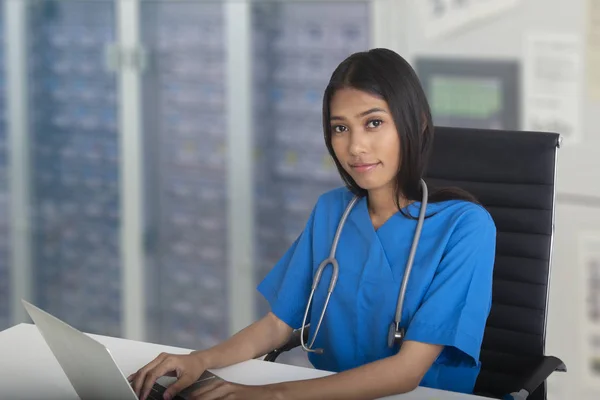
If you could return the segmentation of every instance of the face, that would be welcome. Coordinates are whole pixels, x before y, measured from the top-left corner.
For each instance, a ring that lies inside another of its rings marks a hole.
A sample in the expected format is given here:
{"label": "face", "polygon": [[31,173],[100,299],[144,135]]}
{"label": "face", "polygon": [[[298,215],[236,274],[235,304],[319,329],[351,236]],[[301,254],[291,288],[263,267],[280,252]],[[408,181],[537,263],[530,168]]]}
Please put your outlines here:
{"label": "face", "polygon": [[365,92],[349,88],[337,90],[330,103],[330,112],[331,140],[335,155],[344,169],[360,187],[366,190],[374,190],[393,187],[400,160],[400,139],[393,118],[386,102],[380,98]]}

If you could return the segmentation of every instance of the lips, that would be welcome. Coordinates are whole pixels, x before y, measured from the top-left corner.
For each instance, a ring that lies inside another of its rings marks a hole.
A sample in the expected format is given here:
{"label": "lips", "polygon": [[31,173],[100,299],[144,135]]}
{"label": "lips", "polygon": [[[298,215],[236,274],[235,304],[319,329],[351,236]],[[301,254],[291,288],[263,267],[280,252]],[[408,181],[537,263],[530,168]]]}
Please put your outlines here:
{"label": "lips", "polygon": [[367,172],[372,170],[377,167],[380,163],[358,163],[354,164],[351,164],[352,169],[358,172]]}

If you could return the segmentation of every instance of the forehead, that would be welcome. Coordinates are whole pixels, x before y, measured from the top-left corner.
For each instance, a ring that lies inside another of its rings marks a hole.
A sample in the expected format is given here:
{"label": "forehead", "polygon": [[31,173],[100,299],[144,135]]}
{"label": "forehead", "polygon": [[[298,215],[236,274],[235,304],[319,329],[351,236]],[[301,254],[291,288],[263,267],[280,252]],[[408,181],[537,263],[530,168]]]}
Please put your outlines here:
{"label": "forehead", "polygon": [[344,88],[336,91],[331,99],[330,106],[331,114],[358,113],[373,108],[381,108],[389,112],[387,102],[381,98],[377,96],[367,92],[352,88]]}

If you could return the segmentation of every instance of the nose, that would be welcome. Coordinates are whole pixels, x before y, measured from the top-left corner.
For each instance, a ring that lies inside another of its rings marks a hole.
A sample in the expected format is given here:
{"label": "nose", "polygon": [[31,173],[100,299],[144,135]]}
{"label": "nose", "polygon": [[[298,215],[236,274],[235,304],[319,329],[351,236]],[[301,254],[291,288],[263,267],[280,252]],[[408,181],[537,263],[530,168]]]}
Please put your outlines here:
{"label": "nose", "polygon": [[349,136],[349,153],[353,156],[357,156],[366,153],[368,146],[367,140],[366,136],[362,130],[354,130]]}

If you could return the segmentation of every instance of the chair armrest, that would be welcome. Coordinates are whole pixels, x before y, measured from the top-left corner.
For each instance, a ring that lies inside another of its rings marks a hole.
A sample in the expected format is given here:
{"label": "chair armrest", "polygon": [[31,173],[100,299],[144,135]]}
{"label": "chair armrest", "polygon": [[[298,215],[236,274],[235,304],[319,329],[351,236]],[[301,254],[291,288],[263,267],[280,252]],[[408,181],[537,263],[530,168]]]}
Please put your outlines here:
{"label": "chair armrest", "polygon": [[[277,358],[281,353],[286,352],[295,348],[301,345],[301,329],[295,329],[292,333],[288,342],[281,347],[272,351],[265,356],[264,361],[275,362]],[[304,329],[304,339],[305,343],[308,339],[309,329],[310,324],[307,324]]]}
{"label": "chair armrest", "polygon": [[537,365],[525,379],[522,389],[518,392],[512,393],[509,395],[505,396],[505,400],[525,400],[532,393],[555,371],[563,372],[567,371],[565,364],[559,358],[552,356],[544,356]]}

